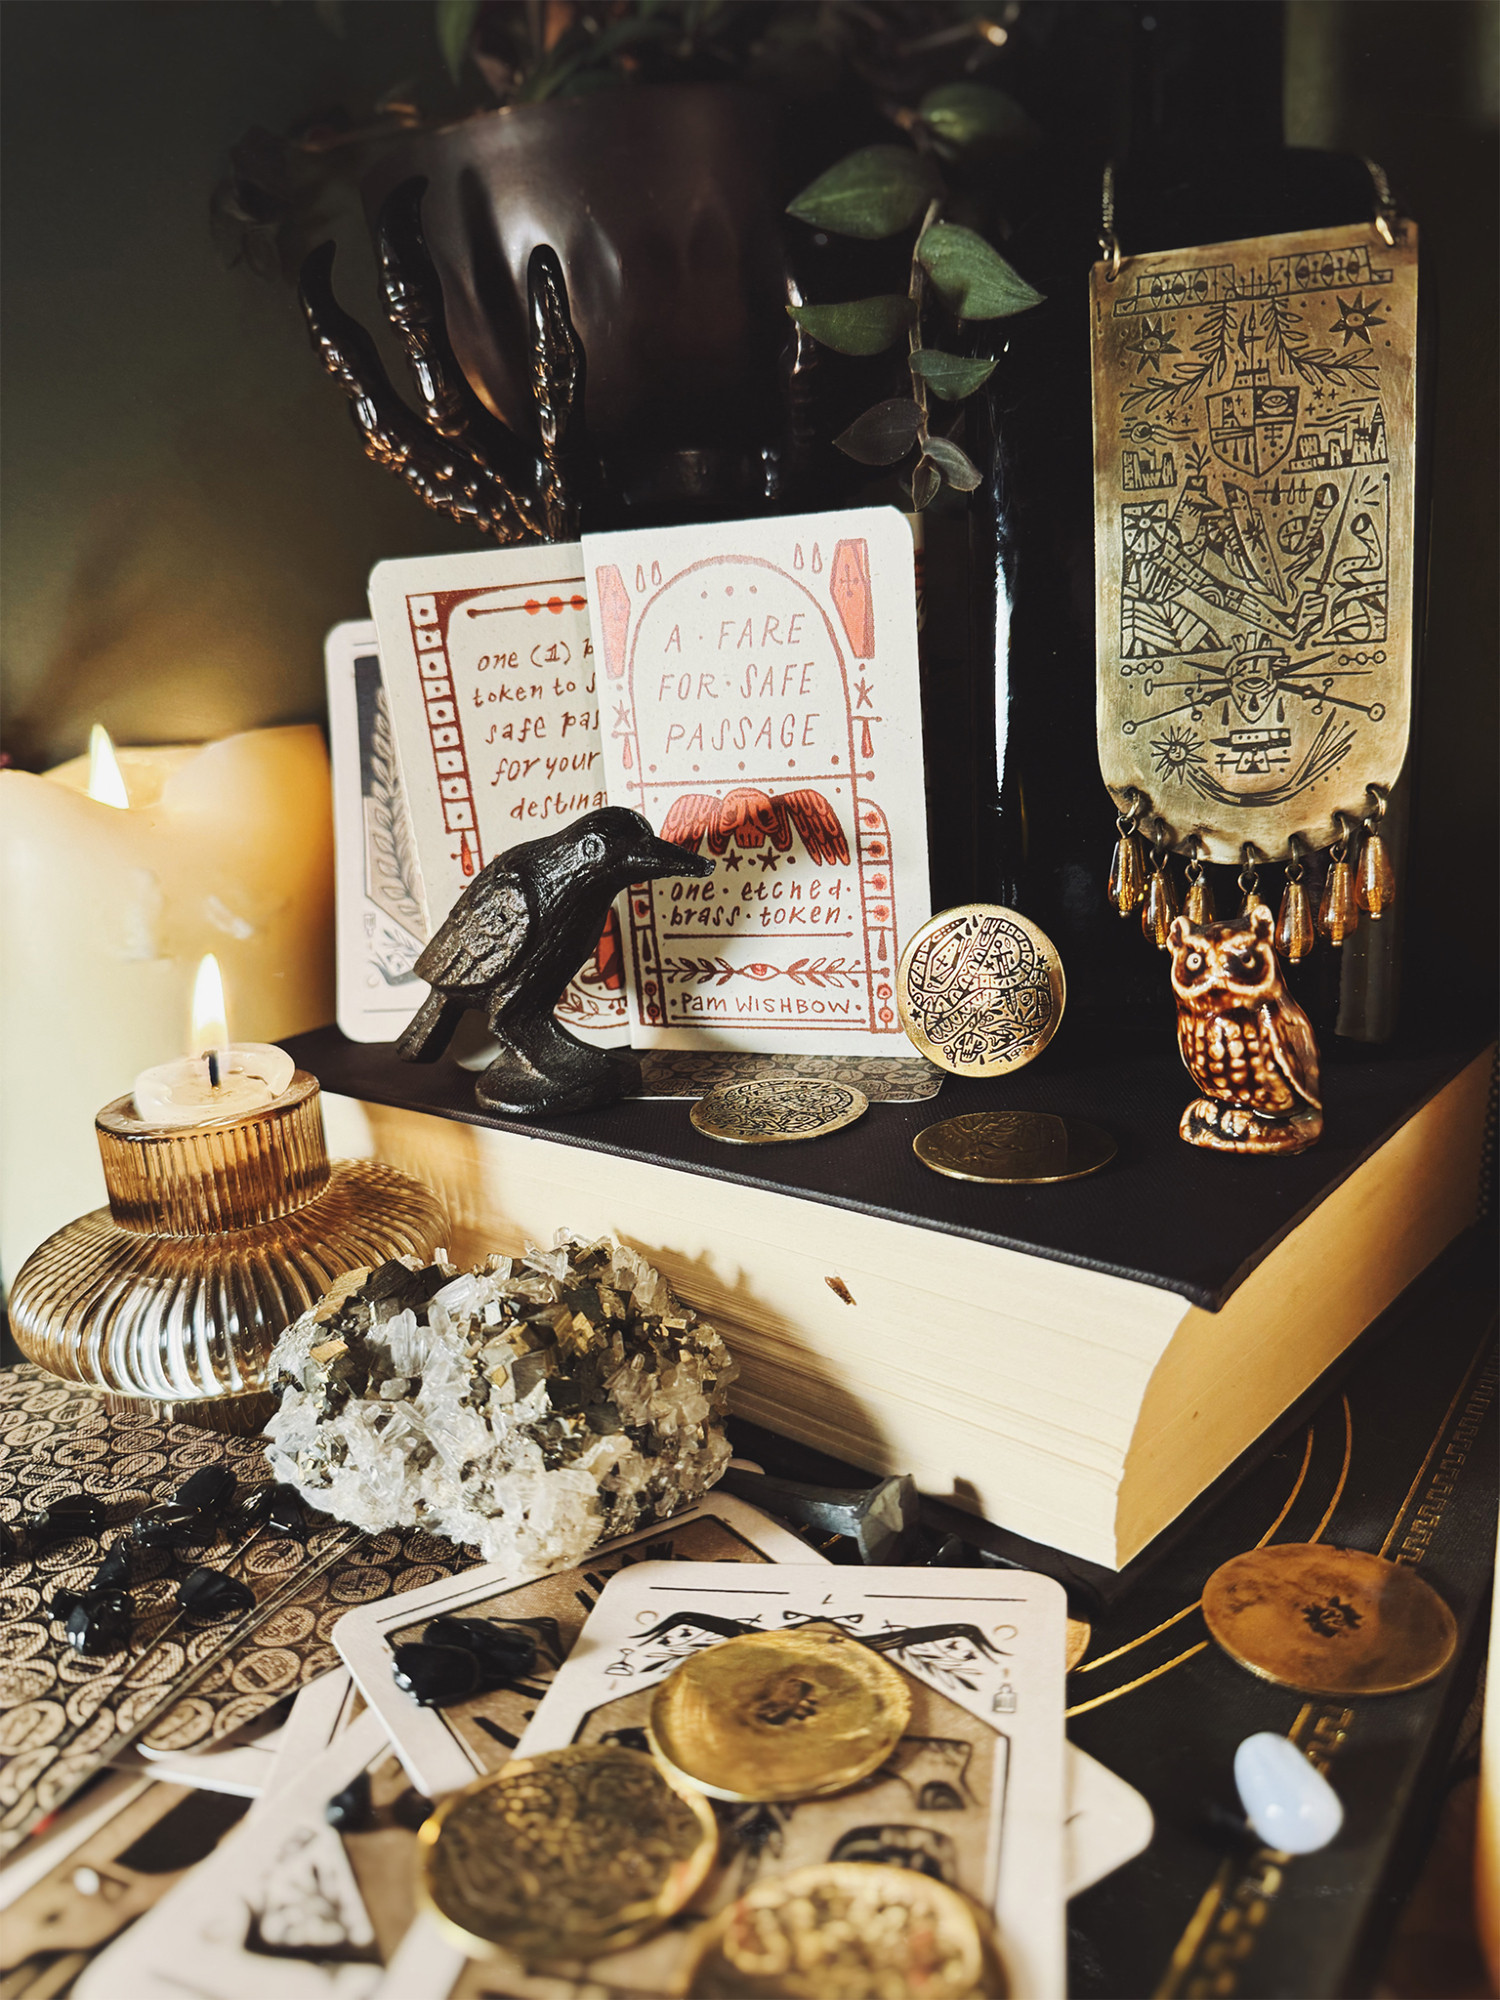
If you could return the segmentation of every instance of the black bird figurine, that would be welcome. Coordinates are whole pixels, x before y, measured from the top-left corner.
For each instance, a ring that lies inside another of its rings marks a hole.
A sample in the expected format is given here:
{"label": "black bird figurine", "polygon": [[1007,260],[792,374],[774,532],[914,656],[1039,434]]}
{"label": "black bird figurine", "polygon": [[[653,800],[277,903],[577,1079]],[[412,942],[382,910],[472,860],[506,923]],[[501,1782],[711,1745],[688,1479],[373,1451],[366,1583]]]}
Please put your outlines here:
{"label": "black bird figurine", "polygon": [[633,883],[668,876],[707,876],[715,864],[656,836],[643,815],[624,808],[609,807],[586,814],[552,836],[512,847],[490,861],[463,892],[414,967],[433,989],[396,1046],[402,1059],[433,1062],[445,1051],[466,1009],[483,1009],[501,1051],[476,1081],[476,1098],[485,1110],[520,1115],[571,1113],[607,1104],[640,1084],[639,1064],[628,1051],[605,1051],[582,1043],[557,1021],[553,1011],[569,981],[594,949],[615,896]]}

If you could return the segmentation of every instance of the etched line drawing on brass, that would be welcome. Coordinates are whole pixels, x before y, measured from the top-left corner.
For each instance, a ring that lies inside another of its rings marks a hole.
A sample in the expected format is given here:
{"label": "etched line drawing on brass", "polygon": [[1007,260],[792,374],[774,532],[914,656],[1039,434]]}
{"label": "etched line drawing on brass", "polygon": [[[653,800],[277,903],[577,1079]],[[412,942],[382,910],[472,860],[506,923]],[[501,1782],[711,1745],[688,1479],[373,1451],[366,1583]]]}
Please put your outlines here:
{"label": "etched line drawing on brass", "polygon": [[1408,730],[1412,572],[1416,230],[1409,224],[1391,247],[1368,225],[1128,259],[1112,283],[1104,262],[1093,269],[1098,605],[1098,734],[1102,773],[1122,808],[1143,793],[1183,847],[1196,833],[1213,859],[1235,861],[1248,840],[1270,859],[1285,855],[1291,833],[1324,846],[1340,812],[1357,813],[1370,783],[1390,787],[1404,762]]}

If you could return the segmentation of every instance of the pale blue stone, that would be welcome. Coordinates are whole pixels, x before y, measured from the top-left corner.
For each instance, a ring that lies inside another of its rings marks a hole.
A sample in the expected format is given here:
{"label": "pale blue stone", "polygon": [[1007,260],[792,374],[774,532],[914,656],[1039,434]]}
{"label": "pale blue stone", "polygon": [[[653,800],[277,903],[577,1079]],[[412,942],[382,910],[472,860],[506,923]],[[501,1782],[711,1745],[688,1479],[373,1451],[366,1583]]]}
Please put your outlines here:
{"label": "pale blue stone", "polygon": [[1263,1731],[1247,1738],[1239,1745],[1234,1758],[1234,1777],[1241,1803],[1253,1830],[1268,1847],[1292,1854],[1312,1853],[1326,1846],[1337,1834],[1343,1822],[1343,1807],[1334,1789],[1297,1746],[1284,1736]]}

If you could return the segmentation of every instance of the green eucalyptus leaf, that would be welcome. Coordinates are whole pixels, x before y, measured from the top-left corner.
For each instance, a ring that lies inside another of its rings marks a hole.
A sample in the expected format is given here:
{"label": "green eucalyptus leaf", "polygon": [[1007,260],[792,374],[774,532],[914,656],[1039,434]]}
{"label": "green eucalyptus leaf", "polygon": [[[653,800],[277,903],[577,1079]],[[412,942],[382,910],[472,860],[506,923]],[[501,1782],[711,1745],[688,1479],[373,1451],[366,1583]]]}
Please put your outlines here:
{"label": "green eucalyptus leaf", "polygon": [[1042,297],[979,235],[963,226],[939,223],[924,232],[915,252],[942,300],[962,319],[987,319],[1013,315],[1042,303]]}
{"label": "green eucalyptus leaf", "polygon": [[793,320],[819,343],[844,354],[866,356],[884,351],[910,326],[913,315],[912,301],[902,295],[881,295],[841,304],[786,308]]}
{"label": "green eucalyptus leaf", "polygon": [[922,412],[913,400],[892,398],[869,409],[834,441],[837,448],[861,463],[871,465],[890,465],[902,458],[915,442],[922,422]]}
{"label": "green eucalyptus leaf", "polygon": [[480,0],[436,0],[435,22],[438,41],[450,75],[456,79],[460,71],[479,10]]}
{"label": "green eucalyptus leaf", "polygon": [[930,435],[925,444],[926,456],[937,466],[948,483],[960,491],[972,491],[980,485],[981,474],[967,454],[949,439]]}
{"label": "green eucalyptus leaf", "polygon": [[976,83],[956,82],[938,87],[924,95],[918,107],[918,114],[937,138],[958,149],[1018,150],[1033,142],[1038,134],[1035,125],[1018,103],[1003,92]]}
{"label": "green eucalyptus leaf", "polygon": [[860,149],[836,164],[796,196],[785,212],[812,226],[836,233],[870,240],[888,237],[916,222],[938,189],[936,170],[918,153],[900,146],[880,145]]}
{"label": "green eucalyptus leaf", "polygon": [[914,511],[922,511],[936,498],[941,486],[941,477],[936,466],[928,456],[924,455],[919,461],[912,475],[911,494]]}
{"label": "green eucalyptus leaf", "polygon": [[957,401],[974,392],[987,380],[997,364],[994,359],[962,357],[931,349],[924,349],[911,357],[911,369],[924,380],[931,391],[943,401]]}

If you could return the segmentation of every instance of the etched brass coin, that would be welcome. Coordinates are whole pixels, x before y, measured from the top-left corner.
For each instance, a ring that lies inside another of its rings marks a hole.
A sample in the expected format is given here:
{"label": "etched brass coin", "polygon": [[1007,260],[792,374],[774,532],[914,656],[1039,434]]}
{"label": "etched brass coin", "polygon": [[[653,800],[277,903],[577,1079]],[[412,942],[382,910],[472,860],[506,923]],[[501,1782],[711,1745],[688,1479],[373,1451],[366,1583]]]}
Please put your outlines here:
{"label": "etched brass coin", "polygon": [[688,1985],[691,1993],[725,1996],[725,2000],[795,2000],[966,2000],[970,1994],[1001,1992],[978,1913],[963,1895],[919,1871],[881,1864],[835,1862],[812,1865],[755,1885],[709,1925]]}
{"label": "etched brass coin", "polygon": [[784,1143],[821,1137],[856,1122],[868,1109],[868,1099],[857,1089],[839,1082],[814,1078],[758,1079],[728,1084],[697,1100],[690,1114],[693,1125],[708,1136],[728,1143],[749,1144]]}
{"label": "etched brass coin", "polygon": [[1457,1631],[1454,1617],[1440,1596],[1407,1565],[1389,1562],[1370,1553],[1315,1544],[1280,1544],[1252,1550],[1220,1566],[1205,1586],[1201,1608],[1210,1633],[1232,1658],[1258,1676],[1308,1694],[1346,1696],[1400,1692],[1421,1685],[1443,1671],[1455,1650]]}
{"label": "etched brass coin", "polygon": [[419,1832],[419,1887],[422,1900],[470,1957],[489,1957],[503,1951],[526,1963],[557,1963],[626,1948],[651,1934],[685,1906],[705,1880],[717,1853],[717,1830],[711,1807],[691,1787],[677,1785],[644,1753],[608,1745],[573,1746],[517,1760],[444,1801]]}
{"label": "etched brass coin", "polygon": [[899,1669],[831,1623],[819,1621],[784,1631],[747,1634],[710,1647],[684,1661],[655,1692],[648,1731],[655,1751],[673,1771],[713,1797],[737,1802],[803,1799],[842,1791],[877,1769],[898,1742],[911,1716],[909,1688]]}
{"label": "etched brass coin", "polygon": [[1051,1183],[1074,1179],[1097,1171],[1114,1158],[1118,1145],[1108,1133],[1089,1123],[1049,1113],[1018,1111],[965,1113],[923,1129],[912,1142],[917,1157],[932,1170],[951,1178],[997,1184]]}
{"label": "etched brass coin", "polygon": [[970,904],[943,911],[929,920],[909,939],[898,966],[896,993],[899,1019],[910,1041],[933,1062],[952,1073],[975,1077],[995,1077],[1026,1065],[1046,1046],[1063,1018],[1066,986],[1060,957],[1045,933],[1018,913],[998,905]]}

